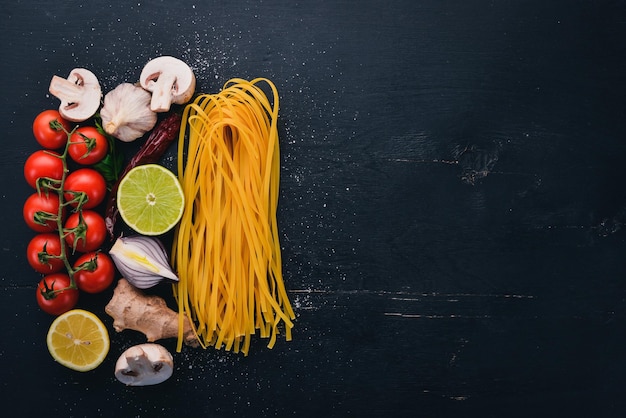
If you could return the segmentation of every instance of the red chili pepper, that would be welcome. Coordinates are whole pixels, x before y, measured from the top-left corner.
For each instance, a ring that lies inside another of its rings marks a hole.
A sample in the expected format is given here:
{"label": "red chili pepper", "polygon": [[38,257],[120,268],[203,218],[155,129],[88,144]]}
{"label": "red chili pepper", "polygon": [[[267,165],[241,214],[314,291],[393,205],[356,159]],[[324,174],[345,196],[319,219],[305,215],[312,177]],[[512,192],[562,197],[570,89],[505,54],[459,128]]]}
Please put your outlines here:
{"label": "red chili pepper", "polygon": [[181,124],[181,115],[175,112],[173,112],[162,120],[158,124],[151,132],[146,141],[132,158],[120,175],[118,180],[112,187],[107,202],[105,214],[105,222],[108,234],[111,240],[115,239],[114,230],[118,212],[116,196],[120,181],[131,169],[137,166],[152,163],[157,163],[174,140],[177,139]]}

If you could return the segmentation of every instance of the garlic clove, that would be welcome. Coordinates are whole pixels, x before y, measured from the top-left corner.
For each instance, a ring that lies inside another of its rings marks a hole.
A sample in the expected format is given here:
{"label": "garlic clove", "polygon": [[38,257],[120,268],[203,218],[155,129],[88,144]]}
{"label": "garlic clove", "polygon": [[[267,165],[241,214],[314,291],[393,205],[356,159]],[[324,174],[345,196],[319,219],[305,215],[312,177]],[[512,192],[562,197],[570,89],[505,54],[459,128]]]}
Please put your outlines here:
{"label": "garlic clove", "polygon": [[111,135],[125,142],[130,142],[139,138],[154,127],[157,121],[157,114],[150,109],[151,94],[142,88],[138,86],[128,83],[122,83],[113,90],[106,94],[104,98],[104,103],[100,113],[104,130]]}
{"label": "garlic clove", "polygon": [[172,270],[169,264],[168,256],[166,250],[161,242],[157,237],[139,236],[120,237],[116,240],[109,253],[119,271],[131,284],[140,289],[146,289],[154,286],[164,279],[175,281],[179,280],[177,276]]}

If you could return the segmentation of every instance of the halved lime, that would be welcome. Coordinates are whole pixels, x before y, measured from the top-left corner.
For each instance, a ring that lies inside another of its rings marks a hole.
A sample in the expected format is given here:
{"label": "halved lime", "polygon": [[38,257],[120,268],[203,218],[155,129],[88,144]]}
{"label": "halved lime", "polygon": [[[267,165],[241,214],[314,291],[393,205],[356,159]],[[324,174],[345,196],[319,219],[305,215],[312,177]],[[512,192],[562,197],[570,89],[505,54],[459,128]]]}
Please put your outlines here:
{"label": "halved lime", "polygon": [[148,164],[138,166],[130,170],[121,180],[117,192],[117,203],[120,215],[127,225],[140,234],[153,236],[164,234],[175,226],[181,218],[184,210],[184,195],[180,183],[175,175],[169,169],[157,164]]}

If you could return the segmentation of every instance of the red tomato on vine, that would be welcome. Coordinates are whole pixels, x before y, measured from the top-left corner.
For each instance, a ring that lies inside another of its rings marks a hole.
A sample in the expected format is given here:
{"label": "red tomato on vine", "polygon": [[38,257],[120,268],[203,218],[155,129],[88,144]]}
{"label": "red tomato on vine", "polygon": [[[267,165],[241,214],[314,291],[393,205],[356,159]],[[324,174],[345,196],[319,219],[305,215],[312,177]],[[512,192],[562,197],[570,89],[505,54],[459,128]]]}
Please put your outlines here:
{"label": "red tomato on vine", "polygon": [[106,254],[102,252],[90,252],[84,254],[77,259],[73,267],[76,272],[74,276],[76,284],[79,289],[88,293],[99,293],[105,290],[112,284],[115,277],[115,266],[113,260]]}
{"label": "red tomato on vine", "polygon": [[[107,235],[106,227],[104,219],[100,214],[92,210],[83,210],[81,217],[81,212],[71,214],[65,222],[64,229],[67,234],[65,239],[69,247],[83,253],[97,250],[101,247],[105,240]],[[83,222],[80,221],[82,216]]]}
{"label": "red tomato on vine", "polygon": [[24,165],[24,176],[26,181],[31,187],[36,188],[37,186],[37,180],[40,178],[48,178],[59,181],[61,180],[64,171],[63,162],[60,155],[54,151],[44,150],[38,150],[31,154],[27,159]]}
{"label": "red tomato on vine", "polygon": [[37,303],[43,311],[52,315],[59,315],[68,311],[76,306],[78,300],[79,292],[76,288],[70,289],[70,276],[64,273],[55,273],[46,276],[40,281],[37,287],[36,296]]}
{"label": "red tomato on vine", "polygon": [[36,140],[42,147],[49,149],[57,149],[66,145],[67,141],[67,133],[64,131],[69,131],[71,130],[69,122],[63,118],[57,110],[45,110],[37,115],[33,123],[33,133]]}
{"label": "red tomato on vine", "polygon": [[71,192],[83,192],[87,198],[82,207],[84,209],[90,209],[96,207],[103,201],[107,194],[107,186],[104,178],[97,170],[90,168],[81,168],[69,174],[66,179],[64,185],[64,197],[65,201],[70,202],[71,206],[75,207],[79,204],[75,200],[75,194]]}
{"label": "red tomato on vine", "polygon": [[60,258],[56,258],[61,255],[62,245],[61,240],[58,233],[42,233],[34,236],[30,241],[27,247],[27,261],[35,271],[45,274],[49,274],[58,272],[62,270],[64,266],[64,261]]}
{"label": "red tomato on vine", "polygon": [[83,165],[92,165],[98,163],[107,155],[108,149],[108,139],[94,127],[88,126],[77,128],[70,138],[70,144],[68,148],[68,152],[72,160]]}
{"label": "red tomato on vine", "polygon": [[37,232],[49,232],[57,230],[57,219],[59,210],[60,202],[58,195],[54,192],[46,193],[34,193],[28,197],[23,206],[23,217],[27,225],[33,230]]}

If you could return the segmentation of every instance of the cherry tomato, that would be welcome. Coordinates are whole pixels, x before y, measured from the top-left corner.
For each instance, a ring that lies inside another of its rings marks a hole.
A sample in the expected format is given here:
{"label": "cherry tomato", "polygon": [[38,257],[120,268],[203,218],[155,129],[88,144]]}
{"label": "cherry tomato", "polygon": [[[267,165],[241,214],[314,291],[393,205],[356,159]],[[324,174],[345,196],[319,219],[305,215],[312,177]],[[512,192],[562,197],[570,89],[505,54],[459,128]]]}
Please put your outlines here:
{"label": "cherry tomato", "polygon": [[104,219],[100,214],[92,210],[82,210],[82,216],[84,223],[83,227],[79,227],[80,217],[79,213],[72,213],[65,223],[64,228],[67,232],[78,227],[76,231],[67,234],[65,238],[68,245],[78,251],[83,253],[98,250],[105,241],[107,233]]}
{"label": "cherry tomato", "polygon": [[108,141],[106,137],[99,132],[95,127],[85,126],[77,129],[71,137],[71,143],[68,148],[68,152],[72,160],[80,164],[87,165],[92,165],[102,160],[106,155],[108,151]]}
{"label": "cherry tomato", "polygon": [[[95,207],[103,201],[107,194],[106,182],[103,176],[96,170],[89,168],[81,168],[69,174],[66,178],[64,185],[65,192],[64,197],[67,202],[71,202],[74,198],[74,194],[68,191],[80,192],[84,192],[88,199],[82,206],[83,209],[90,209]],[[70,204],[75,208],[79,203],[75,201]]]}
{"label": "cherry tomato", "polygon": [[36,188],[37,180],[42,177],[46,177],[55,180],[61,180],[64,171],[63,162],[59,154],[53,151],[43,150],[38,150],[31,154],[27,159],[24,165],[24,176],[27,182],[31,187]]}
{"label": "cherry tomato", "polygon": [[[57,230],[57,226],[56,217],[58,216],[59,206],[59,199],[56,193],[51,192],[49,193],[34,193],[28,197],[23,206],[23,216],[26,223],[31,229],[37,232],[49,232]],[[43,223],[36,222],[37,219]],[[62,218],[64,215],[64,210],[62,214]]]}
{"label": "cherry tomato", "polygon": [[[88,293],[99,293],[107,289],[113,282],[115,275],[115,265],[111,258],[105,253],[97,251],[86,253],[79,257],[74,264],[74,269],[78,271],[74,275],[75,282],[79,289]],[[77,269],[82,265],[88,266],[86,269]]]}
{"label": "cherry tomato", "polygon": [[62,117],[57,110],[46,110],[37,115],[33,123],[33,134],[38,143],[43,147],[49,149],[57,149],[63,147],[67,142],[67,135],[62,129],[58,129],[54,126],[50,124],[55,121],[58,121],[66,131],[71,131],[70,123]]}
{"label": "cherry tomato", "polygon": [[76,306],[78,299],[79,293],[78,289],[69,289],[63,290],[57,293],[53,292],[70,287],[70,277],[64,273],[55,273],[46,276],[39,282],[36,293],[36,299],[38,304],[43,311],[52,315],[60,315],[68,311]]}
{"label": "cherry tomato", "polygon": [[58,234],[54,233],[42,233],[34,236],[30,241],[27,247],[27,261],[35,271],[45,274],[49,274],[58,272],[62,270],[64,266],[64,261],[53,256],[61,256],[61,240]]}

